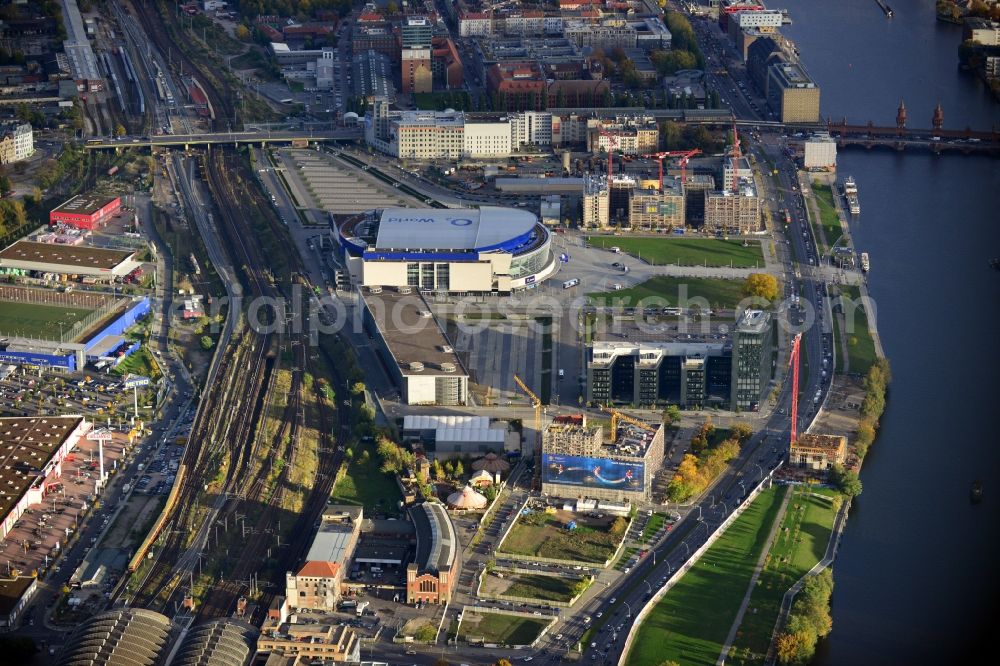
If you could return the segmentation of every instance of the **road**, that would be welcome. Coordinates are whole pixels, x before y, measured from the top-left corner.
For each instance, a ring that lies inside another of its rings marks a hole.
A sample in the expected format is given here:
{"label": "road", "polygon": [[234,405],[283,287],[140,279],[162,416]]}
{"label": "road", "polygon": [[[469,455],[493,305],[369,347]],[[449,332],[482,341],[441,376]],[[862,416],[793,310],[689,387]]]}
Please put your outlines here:
{"label": "road", "polygon": [[89,150],[132,148],[136,147],[173,146],[184,147],[217,144],[241,144],[290,143],[297,139],[310,142],[345,141],[361,138],[363,130],[356,128],[342,128],[330,130],[278,130],[231,132],[196,132],[188,134],[167,134],[151,136],[95,137],[89,138],[82,147]]}

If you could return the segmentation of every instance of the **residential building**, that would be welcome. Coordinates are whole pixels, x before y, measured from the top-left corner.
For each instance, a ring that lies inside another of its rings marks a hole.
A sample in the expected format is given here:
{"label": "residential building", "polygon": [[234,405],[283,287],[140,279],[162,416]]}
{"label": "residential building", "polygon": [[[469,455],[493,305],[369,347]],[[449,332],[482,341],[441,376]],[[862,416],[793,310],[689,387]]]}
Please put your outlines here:
{"label": "residential building", "polygon": [[774,337],[772,317],[769,312],[760,310],[745,310],[733,330],[732,366],[732,392],[731,405],[734,410],[757,411],[771,380],[774,352]]}
{"label": "residential building", "polygon": [[578,46],[609,51],[616,48],[634,48],[638,44],[637,31],[625,19],[617,18],[606,18],[596,24],[585,21],[565,21],[563,33],[566,38],[575,42]]}
{"label": "residential building", "polygon": [[679,182],[665,179],[663,190],[653,189],[641,189],[634,192],[631,197],[629,207],[629,225],[632,230],[663,231],[685,227],[685,196]]}
{"label": "residential building", "polygon": [[798,436],[798,440],[791,444],[789,454],[789,465],[819,471],[829,470],[834,464],[842,464],[846,461],[847,441],[845,436],[806,433]]}
{"label": "residential building", "polygon": [[779,61],[771,64],[768,68],[768,74],[766,94],[767,103],[772,111],[777,114],[782,123],[817,123],[820,119],[820,88],[807,74],[801,64]]}
{"label": "residential building", "polygon": [[444,604],[449,601],[458,583],[461,570],[461,548],[453,523],[444,506],[435,502],[425,502],[410,508],[410,515],[416,529],[417,545],[414,561],[406,567],[406,604],[424,603]]}
{"label": "residential building", "polygon": [[487,37],[493,35],[493,22],[489,14],[480,12],[465,12],[460,15],[458,22],[459,30],[459,35],[464,38],[473,37]]}
{"label": "residential building", "polygon": [[360,642],[354,631],[344,624],[337,625],[317,624],[283,624],[269,618],[262,627],[257,643],[257,655],[270,655],[267,660],[270,665],[272,657],[287,657],[292,659],[292,663],[311,663],[316,660],[321,660],[325,663],[360,663]]}
{"label": "residential building", "polygon": [[750,162],[748,157],[741,157],[737,160],[734,156],[729,156],[723,160],[722,175],[722,189],[732,189],[737,186],[733,184],[742,181],[753,181],[753,173]]}
{"label": "residential building", "polygon": [[351,51],[355,54],[370,50],[374,50],[390,58],[394,63],[399,62],[401,54],[399,44],[388,24],[383,22],[369,25],[356,24],[351,30]]}
{"label": "residential building", "polygon": [[620,116],[613,120],[593,119],[588,120],[587,148],[589,152],[613,152],[620,154],[637,156],[655,152],[659,144],[659,126],[653,117],[632,116],[626,117]]}
{"label": "residential building", "polygon": [[362,507],[345,505],[329,505],[324,510],[319,527],[301,568],[296,573],[286,572],[286,597],[293,608],[301,609],[333,611],[341,595],[341,586],[348,563],[358,541],[363,515]]}
{"label": "residential building", "polygon": [[538,62],[525,60],[497,63],[491,66],[487,73],[487,85],[493,98],[494,109],[507,111],[544,110],[546,103],[546,79]]}
{"label": "residential building", "polygon": [[978,44],[988,46],[1000,46],[1000,22],[990,20],[978,17],[974,17],[965,19],[963,30],[963,41],[971,41]]}
{"label": "residential building", "polygon": [[639,425],[618,421],[617,432],[612,433],[610,441],[605,443],[602,426],[587,426],[586,415],[557,417],[545,430],[542,437],[542,493],[554,497],[582,499],[587,498],[617,502],[646,503],[651,496],[653,480],[663,461],[664,431],[662,424]]}
{"label": "residential building", "polygon": [[525,145],[540,146],[550,146],[553,141],[553,117],[550,112],[526,111],[522,113],[511,114],[509,118],[512,137],[511,141],[514,151]]}
{"label": "residential building", "polygon": [[703,225],[705,217],[705,192],[716,190],[715,179],[711,174],[691,173],[689,169],[685,176],[684,188],[685,198],[685,214],[687,226],[698,227]]}
{"label": "residential building", "polygon": [[28,158],[34,153],[33,134],[33,128],[29,123],[14,121],[0,125],[0,165],[14,163]]}
{"label": "residential building", "polygon": [[449,37],[434,37],[432,43],[432,59],[431,63],[433,76],[433,83],[439,87],[447,89],[461,89],[464,85],[464,70],[462,60],[454,43]]}
{"label": "residential building", "polygon": [[589,229],[603,229],[610,227],[610,195],[606,177],[589,175],[584,178],[584,190],[582,208],[582,227]]}
{"label": "residential building", "polygon": [[424,46],[405,48],[401,49],[401,91],[405,94],[424,93],[433,92],[432,52],[429,45]]}

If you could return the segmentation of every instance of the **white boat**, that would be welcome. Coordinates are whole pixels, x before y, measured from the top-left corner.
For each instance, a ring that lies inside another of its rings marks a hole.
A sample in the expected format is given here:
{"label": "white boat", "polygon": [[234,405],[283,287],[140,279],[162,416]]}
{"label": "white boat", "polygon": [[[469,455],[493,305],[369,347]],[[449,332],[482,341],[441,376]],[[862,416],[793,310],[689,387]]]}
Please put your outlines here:
{"label": "white boat", "polygon": [[860,256],[860,260],[861,270],[865,273],[869,272],[870,266],[870,261],[869,256],[867,252],[863,252]]}
{"label": "white boat", "polygon": [[860,215],[860,206],[857,187],[854,178],[849,176],[845,181],[843,187],[844,195],[848,205],[849,210],[852,215]]}

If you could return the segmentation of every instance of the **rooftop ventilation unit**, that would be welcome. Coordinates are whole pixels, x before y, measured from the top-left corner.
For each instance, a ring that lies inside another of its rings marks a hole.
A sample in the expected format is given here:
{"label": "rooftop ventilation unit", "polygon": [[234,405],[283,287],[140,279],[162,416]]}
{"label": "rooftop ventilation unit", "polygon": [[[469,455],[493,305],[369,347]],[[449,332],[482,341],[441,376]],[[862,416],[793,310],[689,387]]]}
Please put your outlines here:
{"label": "rooftop ventilation unit", "polygon": [[373,286],[369,288],[369,292],[373,294],[378,294],[382,293],[382,287],[378,286]]}
{"label": "rooftop ventilation unit", "polygon": [[420,310],[419,309],[418,314],[420,318],[425,319],[431,318],[432,314],[429,310]]}
{"label": "rooftop ventilation unit", "polygon": [[450,373],[454,373],[456,369],[455,364],[450,362],[445,362],[440,364],[440,367],[443,372]]}
{"label": "rooftop ventilation unit", "polygon": [[410,371],[415,372],[419,372],[424,370],[424,363],[417,361],[409,363],[409,367]]}
{"label": "rooftop ventilation unit", "polygon": [[454,350],[452,346],[448,345],[443,345],[440,347],[440,351],[444,353],[453,353]]}

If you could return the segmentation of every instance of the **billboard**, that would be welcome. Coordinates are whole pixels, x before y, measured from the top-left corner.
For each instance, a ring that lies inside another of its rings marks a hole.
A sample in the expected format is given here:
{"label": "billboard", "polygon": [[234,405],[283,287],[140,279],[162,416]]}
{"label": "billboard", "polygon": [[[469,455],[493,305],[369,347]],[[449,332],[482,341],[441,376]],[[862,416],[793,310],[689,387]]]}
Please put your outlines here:
{"label": "billboard", "polygon": [[644,462],[628,462],[609,459],[545,453],[542,457],[542,482],[584,487],[639,492],[644,492]]}

